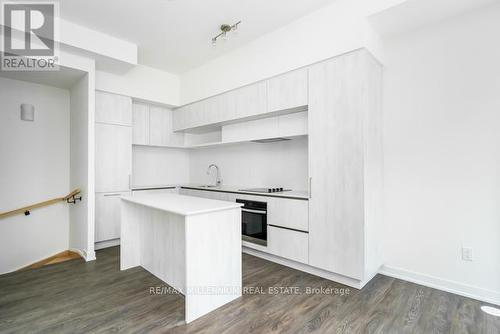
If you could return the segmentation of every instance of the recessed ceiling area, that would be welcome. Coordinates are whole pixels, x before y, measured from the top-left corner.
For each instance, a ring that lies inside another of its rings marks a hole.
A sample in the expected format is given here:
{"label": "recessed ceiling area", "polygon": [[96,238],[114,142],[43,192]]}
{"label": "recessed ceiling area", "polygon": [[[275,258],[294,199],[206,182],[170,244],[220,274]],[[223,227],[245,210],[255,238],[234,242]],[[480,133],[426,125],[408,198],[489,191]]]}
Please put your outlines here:
{"label": "recessed ceiling area", "polygon": [[[64,19],[97,31],[135,43],[139,49],[139,63],[174,73],[181,73],[201,65],[206,62],[255,39],[317,9],[335,1],[335,0],[213,0],[209,1],[197,0],[84,0],[65,0],[60,2],[60,15]],[[240,20],[242,21],[236,38],[231,37],[227,42],[219,43],[214,49],[210,40],[219,33],[219,26],[224,23],[232,24]]]}
{"label": "recessed ceiling area", "polygon": [[0,77],[16,80],[24,81],[66,89],[70,88],[87,73],[86,72],[71,68],[60,66],[58,71],[0,71]]}

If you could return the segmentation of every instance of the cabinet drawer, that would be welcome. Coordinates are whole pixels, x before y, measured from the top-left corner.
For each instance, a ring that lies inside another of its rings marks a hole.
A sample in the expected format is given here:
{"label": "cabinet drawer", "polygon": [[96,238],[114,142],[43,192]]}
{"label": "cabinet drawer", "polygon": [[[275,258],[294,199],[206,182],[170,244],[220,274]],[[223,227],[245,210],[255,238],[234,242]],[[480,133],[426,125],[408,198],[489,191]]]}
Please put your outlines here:
{"label": "cabinet drawer", "polygon": [[267,198],[268,208],[268,224],[304,231],[309,231],[308,201],[304,200],[287,199],[277,198]]}
{"label": "cabinet drawer", "polygon": [[272,226],[268,226],[268,248],[270,253],[284,258],[303,263],[308,263],[308,233],[295,231]]}
{"label": "cabinet drawer", "polygon": [[95,206],[95,242],[98,242],[120,238],[120,210],[121,196],[131,194],[128,192],[115,192],[111,193],[96,193],[95,198],[96,203]]}

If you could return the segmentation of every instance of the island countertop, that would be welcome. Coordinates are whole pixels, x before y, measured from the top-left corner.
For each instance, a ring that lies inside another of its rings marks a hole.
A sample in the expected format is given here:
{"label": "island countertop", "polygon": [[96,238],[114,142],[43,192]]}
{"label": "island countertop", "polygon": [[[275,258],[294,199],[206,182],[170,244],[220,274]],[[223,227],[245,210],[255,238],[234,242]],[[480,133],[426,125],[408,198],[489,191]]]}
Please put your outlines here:
{"label": "island countertop", "polygon": [[173,213],[178,215],[187,216],[232,209],[241,207],[242,203],[236,203],[189,196],[174,194],[150,194],[144,195],[123,196],[122,200],[152,208]]}

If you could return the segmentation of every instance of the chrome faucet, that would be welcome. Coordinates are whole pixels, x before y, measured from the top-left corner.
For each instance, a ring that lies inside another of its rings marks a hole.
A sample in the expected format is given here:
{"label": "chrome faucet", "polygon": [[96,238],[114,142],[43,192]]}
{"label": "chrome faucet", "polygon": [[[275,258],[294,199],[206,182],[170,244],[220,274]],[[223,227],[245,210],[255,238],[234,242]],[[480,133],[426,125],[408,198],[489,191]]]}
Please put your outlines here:
{"label": "chrome faucet", "polygon": [[218,166],[214,164],[210,164],[207,169],[207,175],[210,175],[211,168],[214,167],[216,170],[216,179],[215,186],[221,186],[222,182],[222,180],[220,176],[220,170]]}

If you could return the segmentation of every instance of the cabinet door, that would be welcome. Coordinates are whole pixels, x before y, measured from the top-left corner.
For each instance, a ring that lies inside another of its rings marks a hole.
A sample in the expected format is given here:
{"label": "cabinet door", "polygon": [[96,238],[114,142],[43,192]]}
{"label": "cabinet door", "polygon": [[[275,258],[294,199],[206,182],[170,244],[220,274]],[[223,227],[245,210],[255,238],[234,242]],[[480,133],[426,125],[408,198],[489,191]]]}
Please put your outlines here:
{"label": "cabinet door", "polygon": [[308,115],[307,110],[303,112],[299,112],[283,115],[278,116],[279,130],[279,136],[284,137],[290,136],[294,136],[307,135],[308,131]]}
{"label": "cabinet door", "polygon": [[160,107],[152,106],[150,108],[150,144],[154,146],[167,146],[169,143],[169,134],[172,130],[171,123],[171,116],[166,109]]}
{"label": "cabinet door", "polygon": [[267,111],[267,86],[265,81],[247,86],[228,93],[229,94],[228,99],[234,99],[235,111],[235,118],[242,118],[254,116],[266,113]]}
{"label": "cabinet door", "polygon": [[268,111],[270,112],[290,109],[300,107],[305,107],[308,103],[308,74],[307,69],[301,69],[299,70],[293,71],[268,80]]}
{"label": "cabinet door", "polygon": [[172,121],[173,125],[173,131],[178,131],[205,125],[205,117],[208,117],[203,111],[205,108],[206,100],[196,102],[179,108],[173,111]]}
{"label": "cabinet door", "polygon": [[95,127],[95,164],[96,168],[95,173],[95,192],[129,191],[130,187],[130,180],[132,160],[132,128],[127,126],[112,125],[97,123]]}
{"label": "cabinet door", "polygon": [[237,94],[233,91],[231,91],[218,95],[214,96],[200,102],[201,104],[201,114],[203,124],[214,124],[233,120],[237,118],[236,110],[237,106],[236,101]]}
{"label": "cabinet door", "polygon": [[133,141],[132,139],[133,144],[142,145],[150,145],[150,120],[149,107],[145,104],[134,103],[133,106]]}
{"label": "cabinet door", "polygon": [[122,125],[131,126],[132,124],[132,100],[130,97],[114,94],[96,91],[95,101],[96,99],[95,118],[95,122],[101,123]]}
{"label": "cabinet door", "polygon": [[362,119],[359,101],[363,99],[362,79],[360,75],[360,53],[353,53],[312,66],[309,70],[309,168],[310,178],[309,223],[309,265],[358,279],[362,279],[364,246],[363,163]]}
{"label": "cabinet door", "polygon": [[157,146],[183,146],[184,142],[184,135],[181,133],[174,133],[173,126],[173,114],[172,110],[165,108],[154,106],[150,106],[150,145]]}
{"label": "cabinet door", "polygon": [[186,127],[188,115],[189,114],[191,105],[187,105],[173,110],[173,127],[174,131],[184,130]]}
{"label": "cabinet door", "polygon": [[98,242],[120,238],[120,210],[121,196],[130,194],[128,192],[117,192],[113,193],[96,193],[95,199],[96,203],[95,208],[95,241]]}

